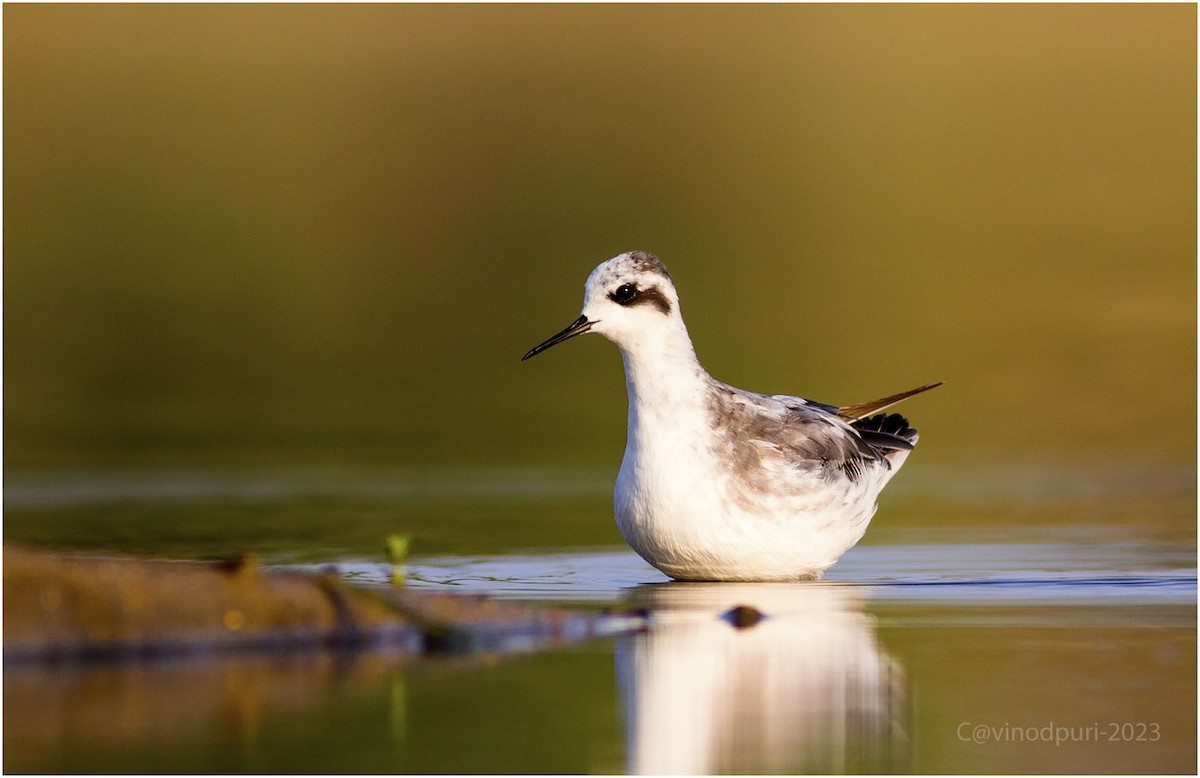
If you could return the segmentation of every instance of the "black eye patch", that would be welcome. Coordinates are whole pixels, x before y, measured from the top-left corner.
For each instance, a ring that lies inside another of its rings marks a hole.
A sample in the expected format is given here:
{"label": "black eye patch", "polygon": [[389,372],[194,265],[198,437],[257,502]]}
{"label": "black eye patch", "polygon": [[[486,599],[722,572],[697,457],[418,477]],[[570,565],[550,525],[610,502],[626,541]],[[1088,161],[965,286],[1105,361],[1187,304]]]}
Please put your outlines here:
{"label": "black eye patch", "polygon": [[620,286],[608,295],[611,300],[623,306],[648,304],[653,306],[665,315],[670,313],[671,306],[669,301],[658,287],[653,286],[643,290],[638,289],[634,284],[627,283]]}

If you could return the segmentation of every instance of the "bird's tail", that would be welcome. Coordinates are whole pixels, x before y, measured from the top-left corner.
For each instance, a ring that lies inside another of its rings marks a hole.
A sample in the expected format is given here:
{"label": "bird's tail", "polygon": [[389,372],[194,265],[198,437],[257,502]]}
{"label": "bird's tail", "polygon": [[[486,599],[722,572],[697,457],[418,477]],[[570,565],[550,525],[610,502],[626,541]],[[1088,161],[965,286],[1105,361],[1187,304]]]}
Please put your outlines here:
{"label": "bird's tail", "polygon": [[894,405],[910,397],[941,385],[944,382],[938,382],[926,385],[877,400],[840,407],[837,410],[837,416],[848,422],[855,422]]}

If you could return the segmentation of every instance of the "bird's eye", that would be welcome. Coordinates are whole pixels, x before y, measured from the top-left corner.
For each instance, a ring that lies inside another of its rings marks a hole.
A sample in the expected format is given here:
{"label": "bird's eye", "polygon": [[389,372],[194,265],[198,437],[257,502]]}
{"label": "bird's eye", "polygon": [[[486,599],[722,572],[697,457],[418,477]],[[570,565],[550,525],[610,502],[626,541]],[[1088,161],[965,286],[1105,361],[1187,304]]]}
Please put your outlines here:
{"label": "bird's eye", "polygon": [[637,287],[632,284],[626,283],[617,288],[610,296],[615,302],[623,305],[632,302],[638,293]]}

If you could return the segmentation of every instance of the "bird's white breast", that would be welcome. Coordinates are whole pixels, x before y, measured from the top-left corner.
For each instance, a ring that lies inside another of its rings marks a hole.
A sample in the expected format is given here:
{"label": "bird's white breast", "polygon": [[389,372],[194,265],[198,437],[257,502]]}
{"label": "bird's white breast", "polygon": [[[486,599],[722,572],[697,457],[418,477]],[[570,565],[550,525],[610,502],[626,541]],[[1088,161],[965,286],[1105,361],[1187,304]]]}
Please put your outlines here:
{"label": "bird's white breast", "polygon": [[681,392],[668,403],[631,391],[628,440],[614,495],[616,520],[624,538],[643,558],[672,577],[687,580],[793,580],[816,577],[861,537],[874,510],[874,499],[882,485],[879,473],[871,468],[858,484],[845,479],[825,479],[817,470],[799,468],[777,457],[764,459],[750,477],[731,465],[702,396]]}

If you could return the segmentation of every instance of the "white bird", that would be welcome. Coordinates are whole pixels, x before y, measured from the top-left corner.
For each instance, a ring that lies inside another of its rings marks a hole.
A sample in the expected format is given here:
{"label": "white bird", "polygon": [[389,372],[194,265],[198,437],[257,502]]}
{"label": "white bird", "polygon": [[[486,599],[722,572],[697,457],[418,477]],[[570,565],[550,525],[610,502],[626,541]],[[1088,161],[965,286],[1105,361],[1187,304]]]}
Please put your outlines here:
{"label": "white bird", "polygon": [[675,579],[698,581],[785,581],[817,578],[862,537],[876,509],[876,498],[916,444],[919,433],[900,414],[873,414],[941,382],[866,403],[838,407],[796,397],[750,393],[713,379],[699,363],[681,314],[678,294],[663,262],[647,251],[624,253],[598,265],[586,280],[582,313],[571,325],[527,352],[522,361],[577,335],[594,331],[618,345],[623,359],[629,398],[627,443],[614,492],[615,517],[623,538],[647,562]]}

